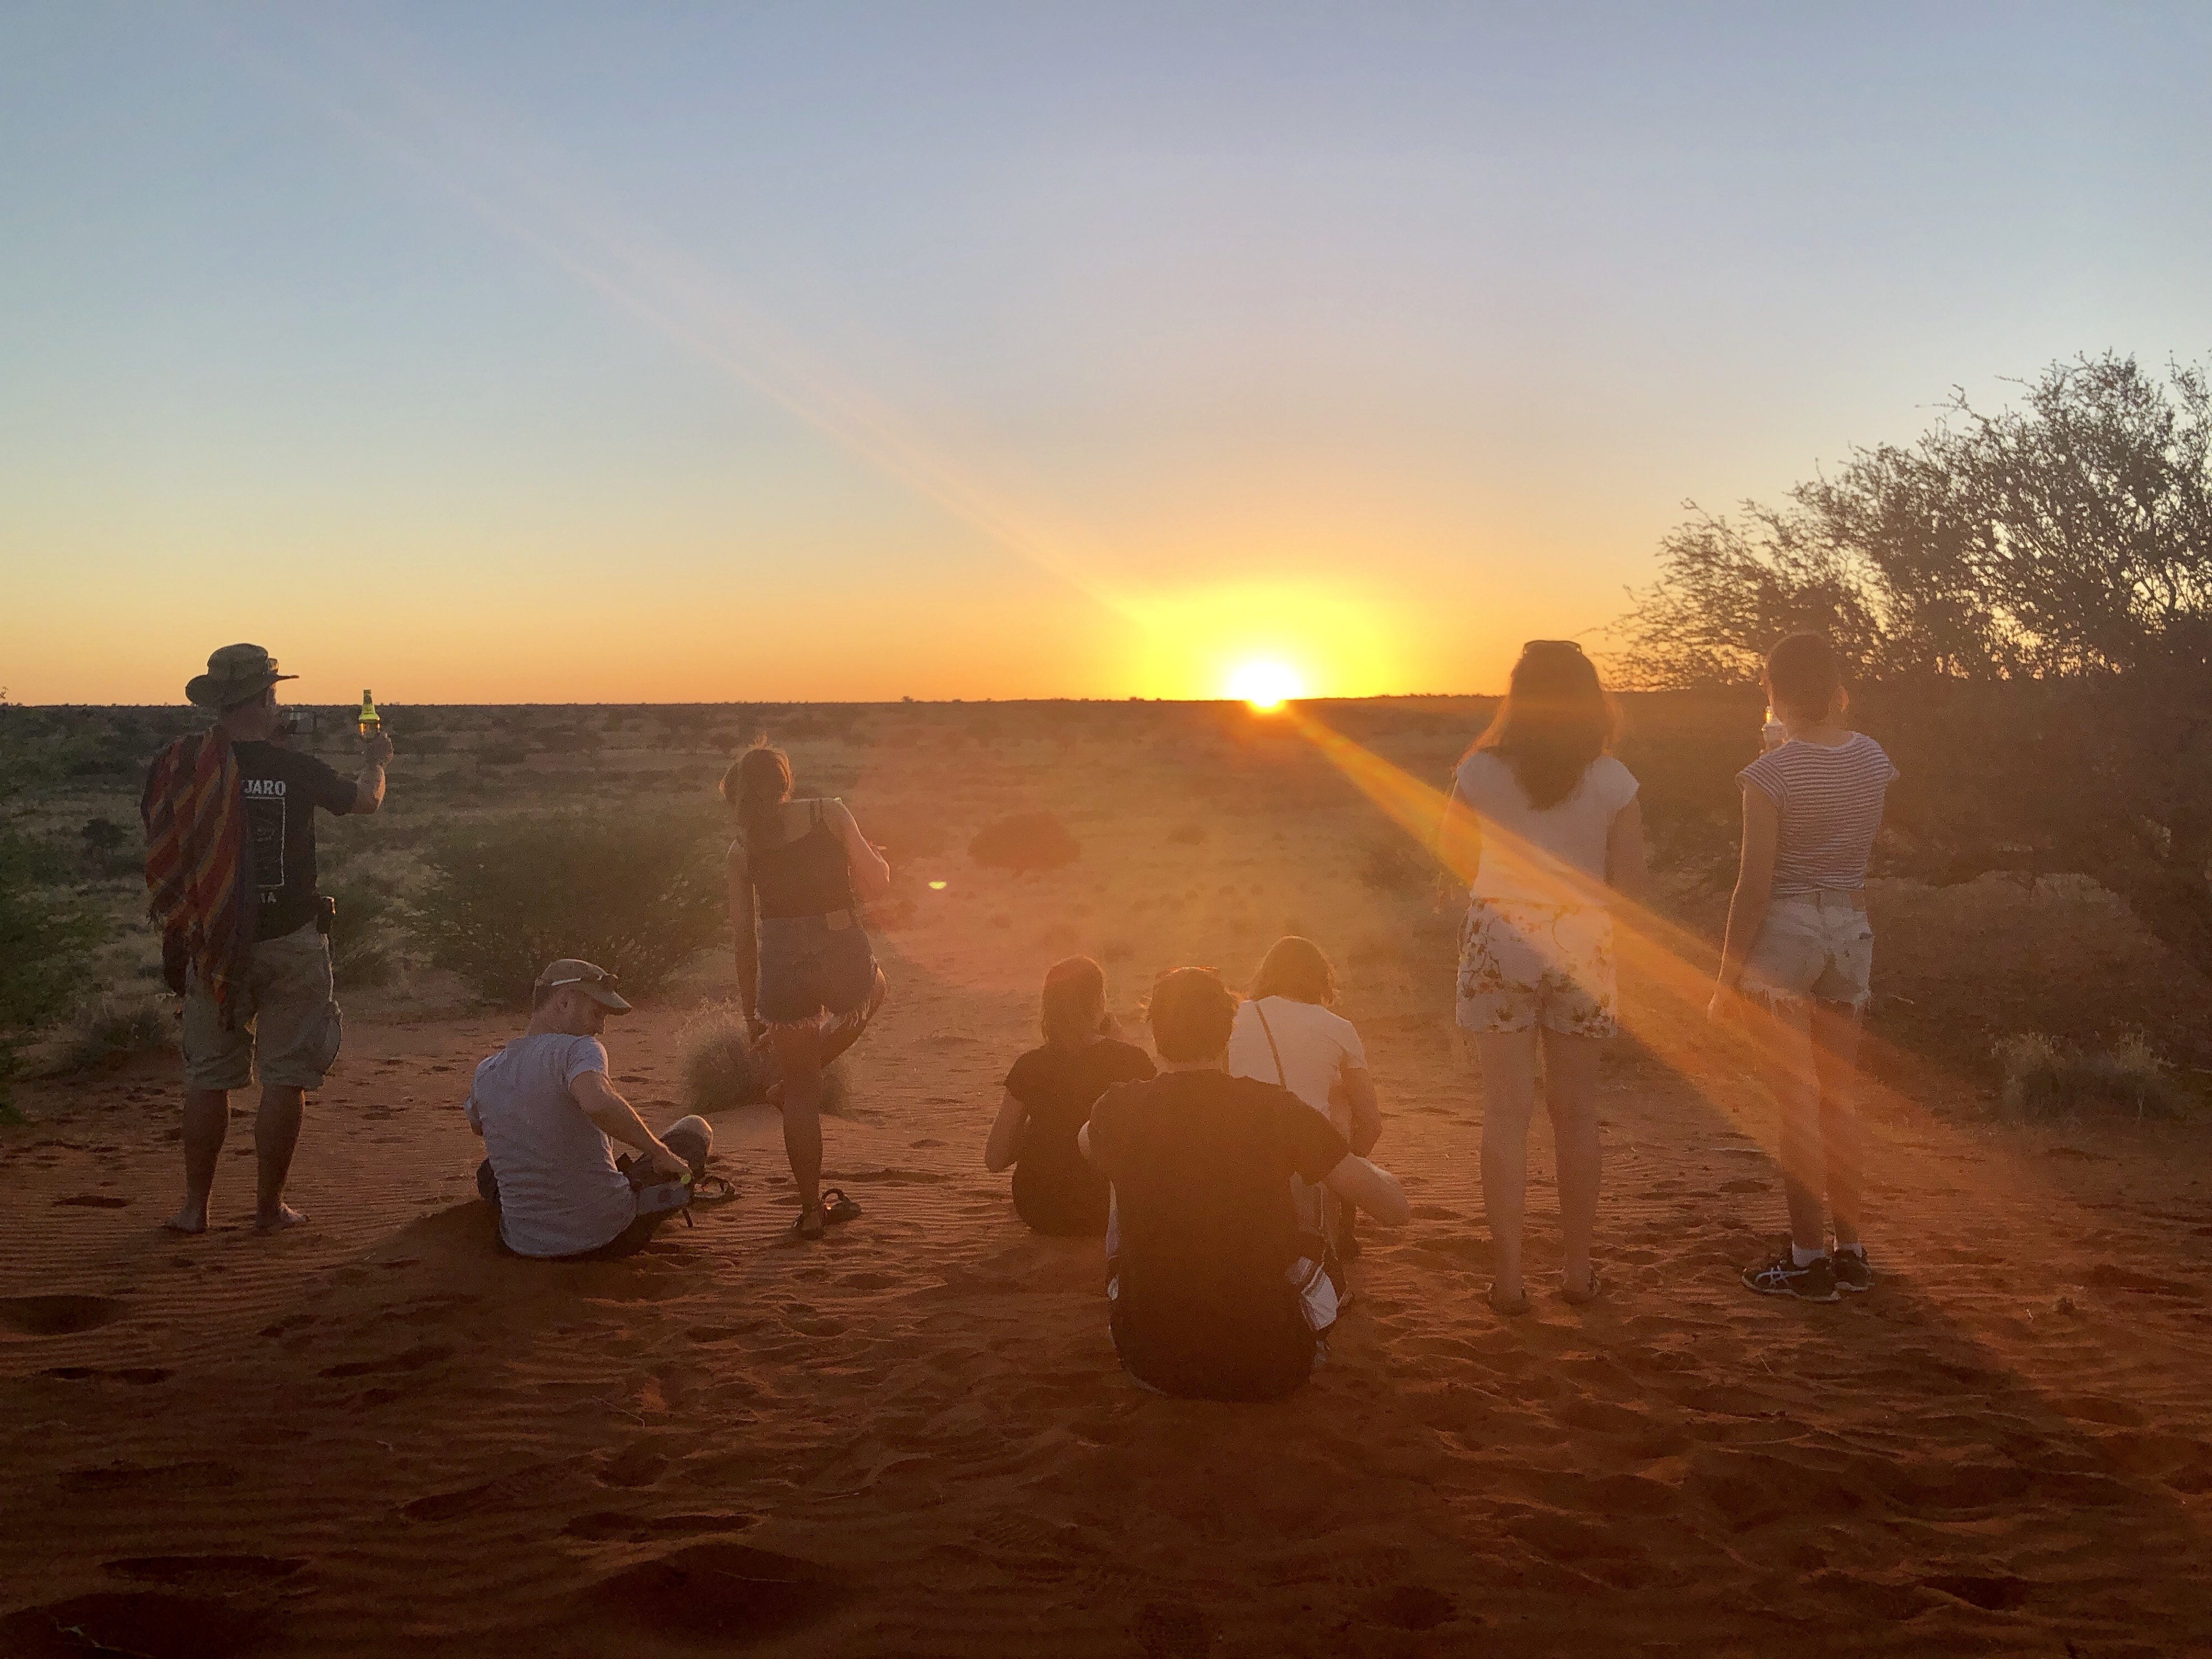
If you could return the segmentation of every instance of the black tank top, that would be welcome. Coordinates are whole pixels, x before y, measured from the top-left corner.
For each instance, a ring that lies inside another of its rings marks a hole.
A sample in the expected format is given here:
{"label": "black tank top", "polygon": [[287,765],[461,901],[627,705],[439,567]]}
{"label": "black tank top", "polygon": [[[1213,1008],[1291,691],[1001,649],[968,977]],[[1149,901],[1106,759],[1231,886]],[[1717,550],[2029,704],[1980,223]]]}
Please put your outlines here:
{"label": "black tank top", "polygon": [[746,847],[748,866],[763,919],[788,919],[823,915],[854,908],[847,848],[823,817],[823,801],[810,801],[810,826],[802,835],[773,848]]}

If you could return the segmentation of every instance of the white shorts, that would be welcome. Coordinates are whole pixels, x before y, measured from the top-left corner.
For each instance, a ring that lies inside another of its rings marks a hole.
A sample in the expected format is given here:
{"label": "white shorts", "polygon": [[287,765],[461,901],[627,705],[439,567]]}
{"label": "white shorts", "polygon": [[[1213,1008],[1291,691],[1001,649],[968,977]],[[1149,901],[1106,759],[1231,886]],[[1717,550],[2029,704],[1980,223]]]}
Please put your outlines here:
{"label": "white shorts", "polygon": [[1471,903],[1462,932],[1456,1015],[1459,1026],[1477,1035],[1511,1035],[1540,1026],[1566,1035],[1601,1038],[1615,1036],[1617,995],[1613,924],[1609,911],[1599,907],[1477,898]]}

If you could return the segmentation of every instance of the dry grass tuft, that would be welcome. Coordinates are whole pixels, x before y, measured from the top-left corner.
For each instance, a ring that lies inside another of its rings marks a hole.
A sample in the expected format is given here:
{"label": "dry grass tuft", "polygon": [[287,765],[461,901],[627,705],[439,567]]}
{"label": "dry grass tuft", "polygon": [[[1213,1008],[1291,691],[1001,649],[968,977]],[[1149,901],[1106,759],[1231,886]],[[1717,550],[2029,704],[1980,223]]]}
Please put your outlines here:
{"label": "dry grass tuft", "polygon": [[2086,1112],[2121,1110],[2136,1116],[2173,1117],[2185,1113],[2189,1099],[2141,1033],[2129,1033],[2108,1048],[2084,1049],[2057,1042],[2044,1034],[2030,1032],[2004,1039],[1995,1050],[2002,1075],[2002,1104],[2008,1114],[2023,1118],[2040,1119]]}
{"label": "dry grass tuft", "polygon": [[143,1055],[174,1052],[179,1042],[173,1001],[155,996],[129,999],[103,996],[77,1014],[66,1028],[54,1060],[54,1070],[64,1075],[117,1067]]}

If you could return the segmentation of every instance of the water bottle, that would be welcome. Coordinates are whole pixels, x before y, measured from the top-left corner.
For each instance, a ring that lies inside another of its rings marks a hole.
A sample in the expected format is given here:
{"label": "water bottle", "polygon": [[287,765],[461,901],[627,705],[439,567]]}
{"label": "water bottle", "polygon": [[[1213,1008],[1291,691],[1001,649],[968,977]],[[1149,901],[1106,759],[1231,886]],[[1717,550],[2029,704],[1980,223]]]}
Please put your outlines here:
{"label": "water bottle", "polygon": [[1765,712],[1762,737],[1763,752],[1771,752],[1789,740],[1786,726],[1777,717],[1771,705]]}

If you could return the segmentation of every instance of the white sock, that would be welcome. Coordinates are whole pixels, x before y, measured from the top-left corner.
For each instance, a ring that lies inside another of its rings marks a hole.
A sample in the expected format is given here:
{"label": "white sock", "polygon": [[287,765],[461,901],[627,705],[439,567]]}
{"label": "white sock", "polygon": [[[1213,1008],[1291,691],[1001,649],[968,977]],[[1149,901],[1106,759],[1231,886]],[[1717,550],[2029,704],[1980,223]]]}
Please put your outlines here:
{"label": "white sock", "polygon": [[1792,1243],[1791,1251],[1794,1265],[1800,1268],[1807,1267],[1815,1261],[1826,1259],[1827,1252],[1824,1249],[1808,1250]]}
{"label": "white sock", "polygon": [[1865,1249],[1863,1243],[1856,1243],[1846,1244],[1839,1243],[1835,1248],[1838,1254],[1848,1253],[1863,1260],[1866,1255]]}

